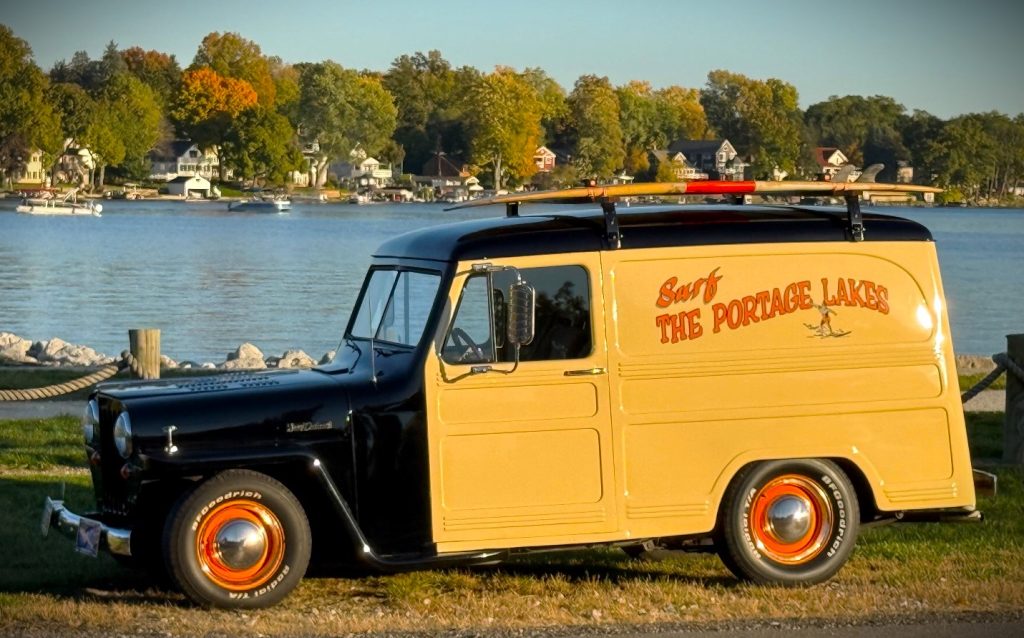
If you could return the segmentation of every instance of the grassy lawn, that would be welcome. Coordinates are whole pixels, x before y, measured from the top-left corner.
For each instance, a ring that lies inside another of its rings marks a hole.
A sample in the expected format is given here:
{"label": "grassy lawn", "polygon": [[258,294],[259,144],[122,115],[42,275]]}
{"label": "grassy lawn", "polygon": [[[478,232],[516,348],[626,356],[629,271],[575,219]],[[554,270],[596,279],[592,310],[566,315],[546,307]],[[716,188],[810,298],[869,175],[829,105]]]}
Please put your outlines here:
{"label": "grassy lawn", "polygon": [[[67,500],[75,511],[86,511],[93,503],[75,418],[30,421],[0,421],[0,507],[5,525],[0,526],[0,634],[30,630],[58,634],[70,629],[115,633],[142,631],[173,635],[333,635],[358,632],[519,629],[570,625],[582,630],[609,624],[658,625],[750,619],[867,618],[962,612],[1004,612],[1024,609],[1024,474],[1015,469],[998,468],[1000,495],[979,500],[987,521],[979,525],[930,524],[894,525],[863,530],[852,559],[831,582],[817,587],[784,589],[738,583],[713,555],[680,555],[661,561],[632,560],[617,549],[594,549],[523,557],[500,566],[354,578],[310,578],[281,604],[268,610],[244,613],[200,610],[189,606],[180,595],[150,584],[144,575],[118,566],[109,556],[93,559],[74,553],[71,541],[59,536],[39,537],[40,505],[45,495],[57,495],[64,481]],[[971,440],[979,457],[998,457],[1002,415],[968,415]]]}
{"label": "grassy lawn", "polygon": [[[967,391],[987,375],[983,373],[958,376],[961,392]],[[1006,374],[1004,371],[987,389],[1006,389]]]}

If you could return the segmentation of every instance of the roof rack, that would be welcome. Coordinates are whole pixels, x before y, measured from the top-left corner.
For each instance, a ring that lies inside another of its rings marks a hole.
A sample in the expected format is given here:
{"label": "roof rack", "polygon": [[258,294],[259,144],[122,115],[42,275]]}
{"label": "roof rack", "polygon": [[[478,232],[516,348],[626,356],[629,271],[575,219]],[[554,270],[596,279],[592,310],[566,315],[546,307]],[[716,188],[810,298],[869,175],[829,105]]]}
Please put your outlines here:
{"label": "roof rack", "polygon": [[847,229],[852,241],[863,241],[865,230],[859,201],[864,193],[880,192],[902,194],[942,193],[942,189],[928,186],[866,182],[757,181],[725,181],[704,180],[688,182],[646,183],[579,187],[557,190],[515,193],[470,201],[445,209],[449,210],[505,203],[507,217],[518,217],[520,203],[600,203],[604,216],[606,240],[616,248],[621,247],[621,236],[619,231],[615,202],[622,197],[705,195],[734,195],[741,201],[743,195],[808,196],[841,196],[845,200],[847,211]]}

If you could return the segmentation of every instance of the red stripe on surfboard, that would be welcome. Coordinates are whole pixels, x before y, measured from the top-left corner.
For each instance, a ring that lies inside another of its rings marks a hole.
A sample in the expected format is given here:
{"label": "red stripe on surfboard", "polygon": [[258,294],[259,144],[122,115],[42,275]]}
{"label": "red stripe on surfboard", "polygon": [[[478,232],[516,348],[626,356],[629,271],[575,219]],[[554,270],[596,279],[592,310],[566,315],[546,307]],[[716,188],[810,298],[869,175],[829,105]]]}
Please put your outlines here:
{"label": "red stripe on surfboard", "polygon": [[686,194],[739,194],[754,193],[756,190],[756,182],[752,181],[693,181],[686,183]]}

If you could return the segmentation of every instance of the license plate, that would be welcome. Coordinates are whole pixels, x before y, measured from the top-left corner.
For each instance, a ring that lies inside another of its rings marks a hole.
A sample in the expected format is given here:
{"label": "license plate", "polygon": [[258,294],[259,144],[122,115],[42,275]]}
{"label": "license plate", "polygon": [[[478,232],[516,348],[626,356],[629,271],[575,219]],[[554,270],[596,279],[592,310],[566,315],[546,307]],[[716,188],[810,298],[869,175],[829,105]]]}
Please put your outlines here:
{"label": "license plate", "polygon": [[47,537],[51,526],[52,515],[54,510],[54,506],[53,501],[49,498],[45,498],[41,522],[41,533],[44,538]]}
{"label": "license plate", "polygon": [[93,557],[98,555],[99,548],[102,529],[102,523],[85,518],[81,518],[76,539],[76,551],[83,554]]}

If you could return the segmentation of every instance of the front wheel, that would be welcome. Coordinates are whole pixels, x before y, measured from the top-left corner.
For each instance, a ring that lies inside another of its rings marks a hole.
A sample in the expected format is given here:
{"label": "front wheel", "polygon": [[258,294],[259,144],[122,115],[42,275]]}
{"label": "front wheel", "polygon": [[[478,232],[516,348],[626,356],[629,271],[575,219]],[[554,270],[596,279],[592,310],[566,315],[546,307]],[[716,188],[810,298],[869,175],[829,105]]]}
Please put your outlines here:
{"label": "front wheel", "polygon": [[746,467],[735,478],[726,493],[722,506],[719,529],[718,552],[724,563],[737,577],[759,583],[791,585],[820,583],[832,577],[848,559],[855,543],[859,525],[859,511],[856,493],[847,475],[832,462],[818,459],[803,459],[763,462]]}
{"label": "front wheel", "polygon": [[231,608],[258,608],[270,606],[281,600],[301,581],[308,565],[311,549],[311,534],[307,518],[301,504],[283,484],[264,474],[246,470],[229,470],[213,477],[182,498],[168,518],[163,537],[164,553],[168,571],[177,585],[192,601],[205,606]]}

